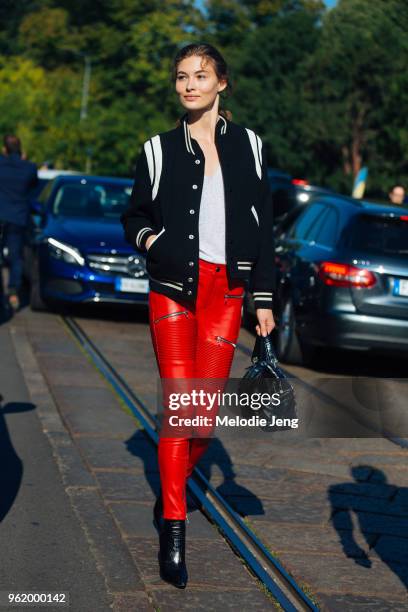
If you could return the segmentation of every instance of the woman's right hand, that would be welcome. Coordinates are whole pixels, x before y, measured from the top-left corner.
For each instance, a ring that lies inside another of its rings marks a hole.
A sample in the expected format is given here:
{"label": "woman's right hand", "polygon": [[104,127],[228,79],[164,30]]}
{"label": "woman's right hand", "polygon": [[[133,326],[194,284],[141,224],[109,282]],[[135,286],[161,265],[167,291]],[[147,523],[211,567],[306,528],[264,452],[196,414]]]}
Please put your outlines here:
{"label": "woman's right hand", "polygon": [[154,234],[150,236],[149,236],[145,244],[147,252],[149,249],[151,244],[156,237],[158,235]]}

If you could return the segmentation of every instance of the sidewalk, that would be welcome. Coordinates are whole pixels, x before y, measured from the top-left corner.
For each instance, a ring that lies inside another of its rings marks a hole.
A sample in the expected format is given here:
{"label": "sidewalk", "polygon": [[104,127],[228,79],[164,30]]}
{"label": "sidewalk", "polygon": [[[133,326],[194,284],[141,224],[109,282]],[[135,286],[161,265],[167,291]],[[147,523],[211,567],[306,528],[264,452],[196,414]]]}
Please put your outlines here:
{"label": "sidewalk", "polygon": [[[31,395],[54,449],[64,484],[86,535],[116,610],[154,610],[167,611],[239,609],[243,611],[274,609],[274,605],[210,523],[197,510],[189,515],[187,557],[190,579],[187,589],[181,592],[159,580],[157,564],[157,535],[152,524],[152,507],[159,484],[155,449],[84,354],[58,317],[48,314],[35,314],[25,309],[9,323]],[[294,442],[274,436],[255,443],[240,439],[214,440],[200,467],[211,477],[211,481],[304,588],[311,591],[323,611],[407,611],[408,558],[407,554],[408,480],[407,451],[384,439],[311,439]],[[155,407],[157,374],[146,321],[106,320],[91,316],[78,319],[81,326],[147,406]],[[241,377],[249,358],[237,350],[231,375]],[[242,329],[240,341],[250,346],[253,338]],[[298,376],[311,376],[305,369]]]}
{"label": "sidewalk", "polygon": [[[84,611],[95,610],[109,610],[111,599],[101,574],[98,570],[84,531],[78,521],[65,490],[48,441],[42,430],[37,413],[37,406],[30,396],[14,352],[14,345],[10,333],[10,324],[0,326],[0,391],[2,398],[0,406],[0,548],[2,561],[0,567],[0,591],[12,591],[69,592],[72,610]],[[54,434],[64,436],[62,431]]]}
{"label": "sidewalk", "polygon": [[[84,530],[92,552],[114,602],[114,610],[159,610],[166,612],[189,610],[217,611],[226,609],[259,610],[274,609],[274,605],[216,529],[197,510],[189,514],[187,541],[188,587],[183,592],[163,582],[158,575],[158,537],[152,523],[152,508],[159,484],[156,450],[137,426],[135,419],[126,412],[109,386],[90,363],[56,316],[48,314],[35,314],[25,309],[14,318],[11,327],[20,363],[23,368],[33,402],[41,406],[38,410],[54,450],[67,493]],[[62,417],[64,431],[57,425],[59,413]],[[62,557],[54,557],[54,563],[58,564]],[[102,609],[94,606],[88,609]]]}

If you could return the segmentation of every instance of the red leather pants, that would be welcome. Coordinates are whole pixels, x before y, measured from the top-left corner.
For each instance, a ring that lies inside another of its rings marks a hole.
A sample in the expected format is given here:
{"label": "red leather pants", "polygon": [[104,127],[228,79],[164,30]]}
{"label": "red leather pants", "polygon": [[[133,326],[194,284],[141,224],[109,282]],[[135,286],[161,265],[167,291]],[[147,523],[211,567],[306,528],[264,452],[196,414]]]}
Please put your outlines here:
{"label": "red leather pants", "polygon": [[[241,280],[228,280],[225,264],[216,264],[199,259],[199,279],[196,303],[192,305],[184,301],[179,302],[154,291],[149,292],[149,317],[151,336],[161,379],[228,378],[233,358],[235,344],[239,334],[241,319],[241,310],[245,288]],[[186,519],[186,481],[208,446],[211,438],[161,437],[159,441],[158,457],[164,510],[163,517],[169,519]]]}

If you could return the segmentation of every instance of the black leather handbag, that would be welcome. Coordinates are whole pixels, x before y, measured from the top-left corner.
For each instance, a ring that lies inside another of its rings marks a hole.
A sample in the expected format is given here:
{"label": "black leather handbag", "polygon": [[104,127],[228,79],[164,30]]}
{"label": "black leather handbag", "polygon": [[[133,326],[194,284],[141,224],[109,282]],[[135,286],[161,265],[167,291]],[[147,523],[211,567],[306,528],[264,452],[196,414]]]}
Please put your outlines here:
{"label": "black leather handbag", "polygon": [[252,365],[246,368],[246,372],[242,378],[239,387],[239,392],[248,394],[259,393],[278,394],[279,402],[277,406],[273,401],[264,404],[255,412],[251,406],[241,405],[241,416],[245,418],[258,414],[260,418],[266,420],[267,425],[259,425],[263,431],[281,431],[293,428],[293,419],[297,420],[296,401],[294,390],[289,379],[280,367],[272,344],[271,333],[265,337],[257,335],[251,359]]}

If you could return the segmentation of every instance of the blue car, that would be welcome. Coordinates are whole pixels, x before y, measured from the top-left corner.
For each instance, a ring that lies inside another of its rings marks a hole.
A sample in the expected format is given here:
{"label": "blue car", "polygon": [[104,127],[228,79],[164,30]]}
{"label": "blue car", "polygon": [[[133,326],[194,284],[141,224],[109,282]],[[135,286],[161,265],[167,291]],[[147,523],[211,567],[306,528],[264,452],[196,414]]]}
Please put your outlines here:
{"label": "blue car", "polygon": [[76,303],[103,302],[148,304],[148,279],[145,262],[145,257],[125,242],[123,230],[119,217],[127,207],[132,187],[132,180],[80,175],[57,176],[46,185],[34,207],[33,221],[25,257],[26,273],[30,279],[30,305],[33,310],[41,310],[58,303]]}

